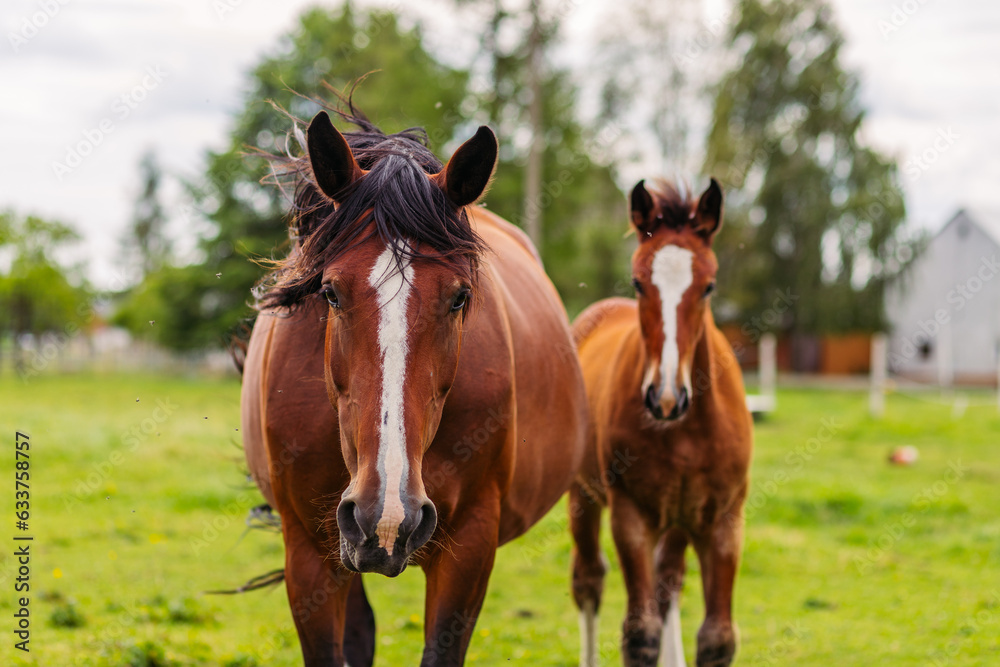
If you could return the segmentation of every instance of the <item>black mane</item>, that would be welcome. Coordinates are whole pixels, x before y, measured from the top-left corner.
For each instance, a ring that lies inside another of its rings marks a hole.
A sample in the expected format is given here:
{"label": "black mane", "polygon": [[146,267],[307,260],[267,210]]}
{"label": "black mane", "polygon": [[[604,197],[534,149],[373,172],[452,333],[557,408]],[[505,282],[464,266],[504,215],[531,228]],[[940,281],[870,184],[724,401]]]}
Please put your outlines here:
{"label": "black mane", "polygon": [[[451,264],[473,284],[476,278],[478,257],[485,245],[471,227],[464,210],[456,207],[447,198],[443,190],[426,176],[442,171],[443,165],[427,146],[427,133],[421,128],[411,128],[388,136],[355,109],[348,99],[348,113],[322,104],[328,111],[357,127],[359,131],[343,133],[360,167],[369,172],[352,185],[337,206],[319,190],[312,172],[308,155],[294,157],[263,154],[272,164],[274,177],[270,180],[278,186],[291,185],[294,190],[291,231],[295,244],[287,258],[274,264],[274,268],[255,288],[257,310],[293,307],[304,299],[319,292],[324,268],[331,262],[375,236],[395,249],[397,259],[428,259]],[[299,143],[306,146],[299,125],[303,122],[293,118]]]}

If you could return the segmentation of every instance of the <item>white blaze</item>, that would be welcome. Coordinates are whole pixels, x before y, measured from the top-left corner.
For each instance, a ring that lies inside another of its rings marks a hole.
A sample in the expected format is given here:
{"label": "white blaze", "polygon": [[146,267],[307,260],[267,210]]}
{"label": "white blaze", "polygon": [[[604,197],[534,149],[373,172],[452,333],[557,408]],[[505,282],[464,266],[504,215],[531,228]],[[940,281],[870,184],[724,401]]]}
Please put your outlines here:
{"label": "white blaze", "polygon": [[[677,335],[677,309],[685,292],[693,282],[693,265],[694,255],[690,250],[672,245],[666,245],[655,253],[652,263],[652,282],[658,289],[662,307],[662,315],[664,338],[664,345],[661,355],[660,366],[661,382],[665,385],[663,390],[672,390],[679,362],[679,353]],[[648,378],[644,386],[648,386],[652,378]],[[684,382],[686,386],[690,380],[685,377]]]}
{"label": "white blaze", "polygon": [[403,257],[397,266],[393,246],[388,246],[375,262],[368,281],[377,291],[379,314],[378,339],[382,364],[382,382],[379,417],[379,442],[377,464],[382,484],[380,495],[382,510],[376,528],[380,546],[392,555],[398,529],[405,517],[401,486],[409,467],[405,449],[404,392],[408,347],[407,334],[408,330],[407,309],[414,271],[408,260]]}

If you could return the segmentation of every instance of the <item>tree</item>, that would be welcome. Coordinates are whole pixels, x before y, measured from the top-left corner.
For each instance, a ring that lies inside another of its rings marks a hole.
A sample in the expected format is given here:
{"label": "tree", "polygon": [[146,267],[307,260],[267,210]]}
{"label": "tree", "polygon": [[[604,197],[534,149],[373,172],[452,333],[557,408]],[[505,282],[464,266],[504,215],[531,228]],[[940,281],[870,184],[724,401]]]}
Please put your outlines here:
{"label": "tree", "polygon": [[496,178],[485,202],[490,208],[530,232],[548,271],[571,315],[597,299],[629,290],[626,275],[628,248],[621,238],[627,219],[625,201],[615,181],[614,165],[604,158],[614,152],[608,149],[617,137],[614,133],[597,134],[582,125],[577,113],[579,93],[569,72],[552,65],[549,53],[558,40],[560,24],[567,6],[563,3],[532,0],[525,10],[511,8],[512,2],[501,0],[457,0],[456,6],[477,12],[484,40],[479,62],[470,64],[471,70],[485,72],[486,85],[477,90],[478,116],[497,131],[501,146]]}
{"label": "tree", "polygon": [[908,244],[904,222],[905,210],[894,162],[865,145],[858,135],[865,116],[858,102],[858,79],[840,66],[841,35],[825,0],[741,0],[730,35],[735,63],[716,88],[713,118],[707,144],[705,171],[723,180],[729,192],[726,233],[720,236],[720,294],[719,309],[748,323],[765,315],[782,294],[790,303],[779,326],[795,333],[812,334],[855,330],[870,331],[884,328],[883,287],[898,270]]}
{"label": "tree", "polygon": [[[587,73],[598,96],[598,110],[595,122],[598,127],[616,129],[622,136],[614,150],[618,161],[658,165],[658,171],[647,176],[691,175],[702,166],[691,161],[696,147],[692,145],[695,120],[707,111],[706,96],[707,84],[716,82],[703,80],[706,72],[713,69],[705,66],[709,54],[700,45],[717,40],[710,29],[697,23],[701,3],[691,0],[623,0],[605,9],[599,21],[600,28]],[[692,44],[698,51],[691,54]]]}
{"label": "tree", "polygon": [[528,124],[531,134],[525,171],[524,190],[524,226],[533,243],[541,249],[543,241],[541,226],[541,212],[538,207],[531,204],[540,200],[542,192],[544,136],[545,132],[544,120],[544,102],[542,84],[544,63],[545,33],[539,0],[529,0],[529,13],[531,20],[525,47],[526,54],[525,59],[529,99],[528,104]]}
{"label": "tree", "polygon": [[252,155],[254,147],[269,152],[299,151],[288,113],[307,122],[320,107],[309,98],[332,98],[326,83],[343,89],[371,72],[367,82],[356,89],[354,103],[387,133],[423,125],[433,148],[439,152],[455,138],[459,127],[465,135],[473,130],[461,108],[467,96],[467,73],[441,64],[425,51],[419,29],[404,30],[395,14],[384,10],[357,11],[349,2],[337,10],[314,8],[301,16],[297,27],[283,39],[275,55],[264,58],[252,73],[244,110],[237,118],[226,151],[209,153],[204,178],[189,185],[196,204],[187,215],[206,217],[214,231],[199,243],[203,261],[184,267],[167,267],[153,274],[124,302],[116,321],[173,349],[194,349],[226,343],[227,334],[252,318],[251,288],[266,272],[259,260],[282,256],[288,249],[287,212],[291,201],[277,188],[260,182],[269,173],[266,161]]}
{"label": "tree", "polygon": [[13,340],[14,360],[19,373],[25,375],[25,361],[21,345],[25,335],[33,335],[36,341],[45,333],[56,333],[69,338],[92,316],[91,296],[77,269],[64,269],[53,257],[53,250],[80,240],[79,234],[64,224],[32,216],[21,217],[9,211],[0,215],[0,246],[10,258],[10,269],[0,277],[0,342],[8,333]]}
{"label": "tree", "polygon": [[165,232],[166,219],[159,197],[159,191],[162,175],[154,152],[150,150],[143,155],[140,163],[141,189],[134,206],[132,221],[123,242],[126,253],[130,256],[140,279],[161,268],[168,262],[170,253],[170,244]]}

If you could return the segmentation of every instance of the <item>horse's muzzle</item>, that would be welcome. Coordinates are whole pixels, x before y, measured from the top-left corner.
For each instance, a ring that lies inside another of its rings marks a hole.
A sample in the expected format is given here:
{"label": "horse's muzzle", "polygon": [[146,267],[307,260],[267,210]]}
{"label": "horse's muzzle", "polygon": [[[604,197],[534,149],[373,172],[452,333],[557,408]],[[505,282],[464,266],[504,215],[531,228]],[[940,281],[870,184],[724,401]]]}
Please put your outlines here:
{"label": "horse's muzzle", "polygon": [[[400,574],[405,568],[411,555],[426,543],[433,535],[437,522],[436,508],[428,498],[416,505],[415,510],[406,512],[406,517],[389,537],[379,535],[377,524],[380,517],[367,515],[354,500],[345,498],[340,503],[337,513],[340,541],[341,561],[347,569],[361,573],[372,572],[394,577]],[[392,541],[391,545],[385,543],[386,538]]]}

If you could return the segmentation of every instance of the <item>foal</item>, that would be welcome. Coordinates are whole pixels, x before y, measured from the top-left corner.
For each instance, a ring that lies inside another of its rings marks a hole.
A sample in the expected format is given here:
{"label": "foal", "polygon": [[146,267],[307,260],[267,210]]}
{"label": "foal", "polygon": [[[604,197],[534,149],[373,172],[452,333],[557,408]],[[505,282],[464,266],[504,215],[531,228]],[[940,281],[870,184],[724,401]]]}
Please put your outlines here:
{"label": "foal", "polygon": [[627,589],[627,615],[623,627],[622,654],[626,666],[684,666],[679,610],[686,547],[691,542],[700,560],[707,616],[698,633],[697,664],[705,667],[730,665],[736,649],[736,633],[731,618],[732,592],[742,540],[742,509],[747,491],[753,432],[739,367],[730,345],[716,327],[709,306],[718,267],[711,244],[721,225],[723,196],[715,179],[696,202],[681,194],[672,184],[661,182],[649,189],[640,181],[630,195],[631,223],[640,241],[631,261],[636,300],[612,297],[590,306],[574,322],[574,336],[584,374],[591,419],[588,450],[582,472],[570,490],[571,528],[575,544],[572,589],[581,617],[581,666],[597,665],[596,619],[606,570],[599,544],[600,515],[603,504],[610,506],[612,531]]}

